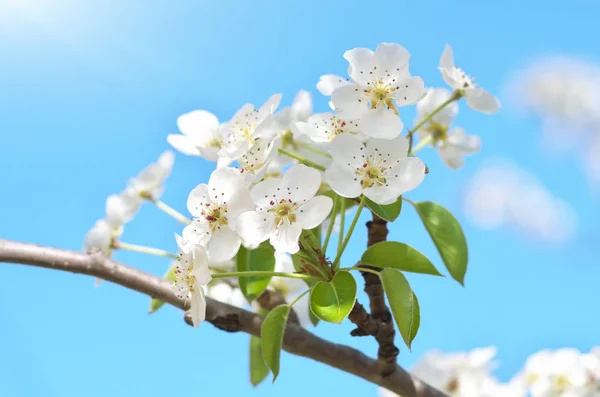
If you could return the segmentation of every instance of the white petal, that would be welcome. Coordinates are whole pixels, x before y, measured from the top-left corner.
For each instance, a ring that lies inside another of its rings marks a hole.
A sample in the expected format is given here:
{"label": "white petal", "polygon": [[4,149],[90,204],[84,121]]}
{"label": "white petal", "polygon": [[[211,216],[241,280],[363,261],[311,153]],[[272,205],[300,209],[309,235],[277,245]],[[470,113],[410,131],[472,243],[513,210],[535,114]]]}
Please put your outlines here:
{"label": "white petal", "polygon": [[280,187],[280,194],[286,196],[298,203],[313,198],[320,186],[321,182],[321,176],[318,171],[303,164],[298,164],[291,167],[283,176]]}
{"label": "white petal", "polygon": [[[183,230],[182,234],[183,236],[183,240],[192,244],[196,244],[205,245],[209,242],[212,236],[212,231],[209,224],[203,220],[194,220],[191,224],[187,225]],[[190,251],[187,248],[185,252]]]}
{"label": "white petal", "polygon": [[270,205],[270,201],[277,197],[277,189],[281,183],[281,179],[277,178],[267,179],[263,181],[258,183],[252,188],[251,193],[251,197],[253,201],[257,206],[262,207],[267,207]]}
{"label": "white petal", "polygon": [[[417,122],[427,117],[437,108],[451,97],[452,93],[448,90],[444,88],[436,88],[434,89],[429,89],[426,96],[417,104],[417,111],[418,115]],[[454,101],[435,114],[432,118],[433,121],[444,125],[450,125],[458,113],[458,105],[456,101]]]}
{"label": "white petal", "polygon": [[398,192],[398,196],[416,188],[424,179],[425,173],[425,164],[419,158],[413,157],[401,159],[399,163],[386,173],[386,177],[389,181],[388,184]]}
{"label": "white petal", "polygon": [[258,122],[261,123],[270,115],[273,114],[276,109],[279,105],[282,98],[282,94],[275,94],[270,97],[267,100],[260,108],[258,111]]}
{"label": "white petal", "polygon": [[302,227],[296,222],[291,223],[283,222],[276,230],[274,234],[270,237],[270,242],[277,252],[284,253],[296,254],[299,250],[298,240],[302,231]]}
{"label": "white petal", "polygon": [[440,59],[440,67],[442,68],[449,69],[454,68],[454,60],[453,51],[450,45],[446,44],[443,52]]}
{"label": "white petal", "polygon": [[363,90],[357,84],[348,84],[335,89],[332,94],[332,102],[336,110],[341,110],[346,115],[353,115],[359,118],[361,114],[367,110],[368,99],[364,94]]}
{"label": "white petal", "polygon": [[420,77],[414,76],[403,81],[399,84],[400,88],[394,94],[395,102],[398,107],[414,104],[423,99],[427,93],[427,91],[425,88],[423,80]]}
{"label": "white petal", "polygon": [[478,87],[465,90],[465,96],[467,104],[473,109],[481,112],[487,114],[491,114],[495,113],[499,110],[500,106],[499,100],[487,91]]}
{"label": "white petal", "polygon": [[215,115],[207,111],[201,110],[197,110],[181,115],[177,120],[177,125],[182,134],[191,138],[196,142],[202,145],[214,138],[215,133],[219,128],[219,120]]}
{"label": "white petal", "polygon": [[465,132],[463,128],[454,128],[449,134],[446,141],[446,145],[455,147],[461,151],[466,154],[471,154],[476,152],[481,149],[481,139],[477,136],[469,135]]}
{"label": "white petal", "polygon": [[311,115],[313,111],[313,106],[311,94],[308,91],[300,90],[295,97],[292,106],[294,117],[293,121],[306,121]]}
{"label": "white petal", "polygon": [[340,196],[348,198],[354,198],[360,196],[362,189],[360,183],[356,178],[352,169],[340,165],[334,162],[325,172],[325,178],[332,189]]}
{"label": "white petal", "polygon": [[309,200],[299,207],[296,213],[297,222],[299,223],[302,228],[306,230],[315,228],[322,223],[329,214],[333,206],[333,201],[330,197],[324,196],[317,196]]}
{"label": "white petal", "polygon": [[111,237],[113,229],[109,223],[106,220],[102,219],[97,221],[93,227],[89,230],[84,239],[83,246],[84,251],[88,253],[92,252],[94,248],[102,250],[106,253],[110,249]]}
{"label": "white petal", "polygon": [[221,227],[214,232],[210,241],[208,244],[208,254],[211,261],[220,262],[232,259],[237,253],[241,244],[241,240],[237,233],[236,233],[229,227],[225,225]]}
{"label": "white petal", "polygon": [[192,318],[192,322],[194,327],[198,327],[200,323],[205,320],[206,312],[206,300],[204,294],[204,290],[199,286],[196,287],[196,292],[192,293],[190,304],[190,311]]}
{"label": "white petal", "polygon": [[214,170],[209,179],[207,193],[213,202],[223,203],[229,202],[232,197],[239,191],[246,188],[246,183],[238,170],[230,167],[220,168]]}
{"label": "white petal", "polygon": [[200,156],[200,151],[197,146],[193,139],[187,136],[179,134],[169,134],[167,137],[167,142],[175,149],[183,154],[188,155]]}
{"label": "white petal", "polygon": [[358,122],[360,130],[366,135],[373,138],[392,139],[399,136],[403,128],[403,124],[399,117],[392,111],[384,107],[380,107],[376,109],[370,109],[363,114]]}
{"label": "white petal", "polygon": [[242,239],[247,243],[251,245],[259,244],[272,236],[276,229],[275,218],[269,213],[260,212],[254,211],[249,211],[240,215],[237,220],[235,225],[235,229]]}
{"label": "white petal", "polygon": [[208,193],[209,189],[207,184],[198,184],[190,193],[187,200],[187,206],[188,210],[194,217],[198,217],[202,216],[201,212],[205,205],[205,204],[209,202]]}
{"label": "white petal", "polygon": [[[374,53],[372,50],[365,48],[355,48],[344,53],[344,58],[348,61],[350,65],[348,73],[355,82],[364,82],[368,81],[369,72],[373,71],[374,62],[375,58]],[[335,107],[339,106],[334,101]]]}
{"label": "white petal", "polygon": [[321,76],[319,81],[316,87],[322,94],[327,96],[331,96],[333,91],[337,88],[347,84],[349,84],[349,79],[344,78],[337,75],[329,74]]}
{"label": "white petal", "polygon": [[385,160],[385,164],[390,167],[394,166],[395,163],[406,158],[408,153],[408,149],[409,143],[405,136],[400,135],[394,139],[389,140],[383,139],[372,139],[367,143],[366,152],[367,157],[375,159]]}
{"label": "white petal", "polygon": [[343,134],[335,137],[331,144],[330,151],[334,161],[335,162],[341,165],[353,168],[359,167],[365,163],[366,149],[360,139],[355,136],[347,134]]}
{"label": "white petal", "polygon": [[444,146],[439,149],[439,153],[441,158],[446,165],[452,169],[458,169],[464,166],[463,152],[457,148],[453,146]]}
{"label": "white petal", "polygon": [[233,160],[227,157],[219,156],[218,155],[217,164],[217,168],[221,168],[228,167],[233,161]]}
{"label": "white petal", "polygon": [[175,158],[175,154],[171,151],[164,151],[159,157],[156,164],[159,166],[163,174],[163,179],[169,175],[172,170],[174,164]]}
{"label": "white petal", "polygon": [[397,193],[397,190],[391,189],[390,187],[380,186],[375,186],[368,188],[364,189],[363,194],[368,198],[374,202],[383,205],[387,205],[396,202],[400,194]]}
{"label": "white petal", "polygon": [[239,191],[228,201],[227,206],[227,218],[229,223],[232,228],[234,228],[236,219],[244,212],[251,211],[255,209],[255,204],[250,195],[250,190],[244,189]]}
{"label": "white petal", "polygon": [[192,272],[198,283],[202,285],[206,285],[213,279],[209,270],[208,263],[209,263],[206,251],[202,246],[196,245],[193,249],[193,253],[194,267]]}
{"label": "white petal", "polygon": [[377,47],[375,53],[375,62],[379,68],[383,71],[387,70],[394,73],[397,69],[402,69],[409,63],[410,53],[402,46],[395,43],[380,43]]}

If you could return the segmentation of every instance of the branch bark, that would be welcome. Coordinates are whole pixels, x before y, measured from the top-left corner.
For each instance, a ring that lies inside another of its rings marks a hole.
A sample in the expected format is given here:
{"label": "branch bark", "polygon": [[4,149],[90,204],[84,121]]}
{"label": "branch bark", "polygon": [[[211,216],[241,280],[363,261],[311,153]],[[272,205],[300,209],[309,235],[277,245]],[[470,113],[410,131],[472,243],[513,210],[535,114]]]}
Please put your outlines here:
{"label": "branch bark", "polygon": [[[175,296],[170,287],[170,282],[143,271],[112,260],[100,254],[89,255],[77,252],[0,239],[0,262],[28,265],[94,276],[159,299],[178,308],[185,310],[185,302]],[[401,367],[397,367],[393,374],[386,376],[381,375],[377,361],[369,358],[359,351],[349,347],[329,342],[309,332],[297,324],[288,323],[285,331],[283,349],[290,353],[318,361],[354,375],[381,386],[404,397],[449,397],[411,375]],[[231,332],[241,331],[259,337],[263,318],[257,314],[208,298],[206,320],[220,329],[224,327]]]}

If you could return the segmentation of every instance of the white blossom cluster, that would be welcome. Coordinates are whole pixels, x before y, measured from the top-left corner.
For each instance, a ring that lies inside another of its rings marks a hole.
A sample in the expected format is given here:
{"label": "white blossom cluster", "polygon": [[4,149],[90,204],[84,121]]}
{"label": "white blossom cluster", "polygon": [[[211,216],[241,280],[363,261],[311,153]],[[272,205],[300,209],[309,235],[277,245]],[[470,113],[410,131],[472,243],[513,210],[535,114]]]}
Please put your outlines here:
{"label": "white blossom cluster", "polygon": [[[502,383],[491,374],[497,365],[493,360],[496,354],[495,347],[473,349],[469,352],[447,353],[432,351],[424,355],[411,371],[413,375],[453,397],[600,397],[600,348],[595,348],[586,354],[575,349],[566,348],[553,351],[545,350],[536,353],[528,358],[522,370],[507,383]],[[381,387],[378,394],[382,397],[395,397],[395,394]]]}
{"label": "white blossom cluster", "polygon": [[463,198],[464,211],[471,222],[484,229],[493,229],[503,227],[508,227],[520,232],[533,241],[552,243],[563,243],[573,237],[576,231],[577,220],[575,212],[565,201],[553,195],[539,182],[535,176],[520,168],[516,164],[504,159],[491,160],[475,173],[466,186]]}
{"label": "white blossom cluster", "polygon": [[542,122],[545,141],[552,149],[574,150],[578,153],[586,175],[594,188],[600,187],[600,64],[576,57],[563,55],[552,55],[533,61],[509,81],[509,88],[519,107],[536,115]]}
{"label": "white blossom cluster", "polygon": [[174,163],[174,152],[166,151],[160,155],[157,162],[150,165],[143,170],[135,177],[130,179],[125,189],[118,194],[110,195],[106,201],[106,213],[105,217],[97,221],[84,238],[83,249],[87,252],[100,250],[110,257],[113,240],[122,234],[124,225],[133,219],[139,210],[144,200],[154,200],[159,198],[164,190],[163,183],[171,173]]}

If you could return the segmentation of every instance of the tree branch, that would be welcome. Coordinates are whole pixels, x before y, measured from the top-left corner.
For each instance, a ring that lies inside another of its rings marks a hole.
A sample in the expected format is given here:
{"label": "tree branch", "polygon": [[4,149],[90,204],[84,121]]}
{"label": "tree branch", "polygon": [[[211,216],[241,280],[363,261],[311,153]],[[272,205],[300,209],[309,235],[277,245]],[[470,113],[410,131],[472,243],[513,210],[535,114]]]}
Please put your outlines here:
{"label": "tree branch", "polygon": [[[162,300],[180,309],[186,309],[184,301],[177,298],[170,288],[170,282],[143,271],[114,261],[100,254],[89,255],[71,251],[0,239],[0,262],[22,264],[94,276]],[[312,359],[357,376],[383,387],[404,397],[449,397],[412,376],[401,367],[397,367],[393,374],[386,376],[381,376],[377,362],[369,358],[359,351],[349,347],[332,343],[322,339],[295,324],[288,324],[285,331],[283,349],[290,353]],[[225,322],[229,326],[234,322],[238,328],[230,331],[241,331],[259,337],[263,318],[258,315],[209,298],[207,298],[207,321],[220,328]]]}

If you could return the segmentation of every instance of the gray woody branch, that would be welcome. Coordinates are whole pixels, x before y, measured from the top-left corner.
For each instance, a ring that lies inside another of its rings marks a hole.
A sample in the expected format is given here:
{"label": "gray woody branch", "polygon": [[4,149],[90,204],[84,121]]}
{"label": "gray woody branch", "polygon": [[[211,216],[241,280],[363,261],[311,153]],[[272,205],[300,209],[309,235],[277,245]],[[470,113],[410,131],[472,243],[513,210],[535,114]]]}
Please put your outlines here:
{"label": "gray woody branch", "polygon": [[[184,301],[177,298],[170,288],[170,282],[138,269],[116,262],[100,254],[89,255],[77,252],[0,239],[0,262],[22,264],[94,276],[162,300],[178,308],[186,310]],[[349,347],[332,343],[318,337],[296,324],[288,323],[285,332],[283,349],[289,353],[313,359],[357,376],[388,389],[404,397],[449,397],[419,380],[400,367],[387,377],[382,377],[376,360],[371,359],[359,351]],[[207,298],[207,321],[220,328],[223,319],[235,317],[238,323],[240,331],[259,337],[263,318],[256,314]]]}

